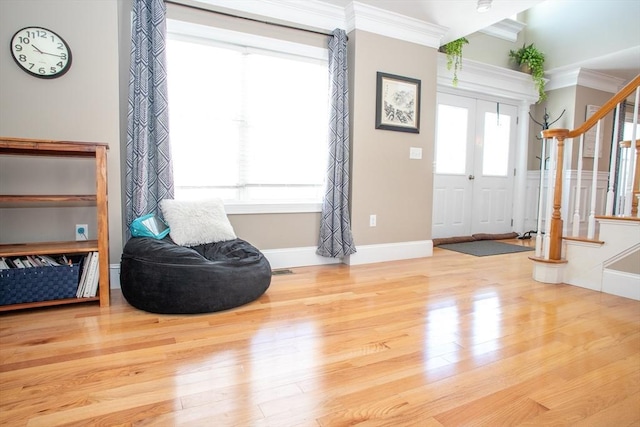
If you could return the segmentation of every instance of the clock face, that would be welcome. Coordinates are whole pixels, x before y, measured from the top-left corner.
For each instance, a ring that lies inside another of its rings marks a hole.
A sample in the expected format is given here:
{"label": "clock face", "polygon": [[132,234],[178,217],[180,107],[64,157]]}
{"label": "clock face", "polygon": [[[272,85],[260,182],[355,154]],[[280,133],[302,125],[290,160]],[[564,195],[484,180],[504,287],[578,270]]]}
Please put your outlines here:
{"label": "clock face", "polygon": [[68,45],[61,37],[51,30],[39,27],[26,27],[16,32],[11,41],[11,50],[15,61],[26,72],[34,76],[42,78],[53,78],[60,77],[68,71],[71,65],[72,58],[71,51]]}

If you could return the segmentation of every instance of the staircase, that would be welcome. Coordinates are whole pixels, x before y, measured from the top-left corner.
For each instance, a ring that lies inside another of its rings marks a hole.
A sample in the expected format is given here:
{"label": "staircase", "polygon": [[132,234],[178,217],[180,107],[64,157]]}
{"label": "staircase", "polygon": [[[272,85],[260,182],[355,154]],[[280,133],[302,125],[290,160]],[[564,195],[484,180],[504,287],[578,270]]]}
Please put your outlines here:
{"label": "staircase", "polygon": [[[638,198],[640,194],[640,135],[637,135],[638,113],[640,102],[640,74],[575,130],[561,129],[551,129],[541,132],[544,138],[553,140],[551,158],[547,179],[548,194],[541,196],[538,230],[545,230],[536,236],[536,249],[533,274],[535,280],[547,283],[564,283],[635,299],[640,301],[640,218],[638,214]],[[581,160],[586,132],[595,131],[595,153],[598,153],[602,120],[609,115],[613,115],[614,128],[606,198],[606,203],[599,213],[597,207],[598,155],[594,156],[592,173],[585,183],[580,182],[583,175]],[[572,218],[572,229],[568,230],[562,219],[563,206],[563,184],[566,180],[564,169],[564,144],[574,138],[579,139],[579,159],[576,189],[570,195],[575,208]],[[635,93],[630,139],[619,141],[625,121],[623,102]],[[580,202],[581,193],[588,193],[590,200]],[[581,218],[586,218],[586,230],[580,229]],[[580,212],[581,207],[586,208],[586,212]]]}
{"label": "staircase", "polygon": [[567,262],[564,272],[563,282],[568,284],[640,300],[640,244],[640,218],[622,217],[596,217],[599,227],[599,234],[598,239],[585,239],[570,237],[565,237],[565,258]]}

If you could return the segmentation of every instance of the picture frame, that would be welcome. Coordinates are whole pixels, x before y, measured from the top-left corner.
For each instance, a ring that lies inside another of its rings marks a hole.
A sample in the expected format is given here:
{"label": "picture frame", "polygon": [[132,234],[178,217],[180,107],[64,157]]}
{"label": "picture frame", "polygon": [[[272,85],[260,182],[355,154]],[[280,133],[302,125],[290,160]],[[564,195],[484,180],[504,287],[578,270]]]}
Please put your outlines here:
{"label": "picture frame", "polygon": [[417,79],[390,74],[381,72],[377,72],[376,109],[376,119],[375,128],[378,129],[414,133],[419,133],[421,81]]}

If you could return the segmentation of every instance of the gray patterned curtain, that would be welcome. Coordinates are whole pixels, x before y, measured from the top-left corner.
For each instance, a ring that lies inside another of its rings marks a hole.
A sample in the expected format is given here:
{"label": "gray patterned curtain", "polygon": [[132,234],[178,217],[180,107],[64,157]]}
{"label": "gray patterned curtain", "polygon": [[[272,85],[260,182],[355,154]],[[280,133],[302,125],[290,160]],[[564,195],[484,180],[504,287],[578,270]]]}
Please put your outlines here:
{"label": "gray patterned curtain", "polygon": [[133,9],[131,57],[128,104],[128,121],[126,155],[126,199],[125,203],[127,234],[129,226],[134,219],[145,214],[152,213],[159,214],[158,202],[166,198],[173,198],[173,175],[169,144],[167,84],[165,51],[166,27],[165,17],[166,11],[163,0],[134,0]]}
{"label": "gray patterned curtain", "polygon": [[336,29],[329,41],[329,66],[330,88],[329,141],[329,161],[326,192],[323,201],[318,250],[317,254],[327,257],[339,258],[355,253],[356,249],[352,236],[349,213],[349,121],[347,58],[347,37],[344,30]]}

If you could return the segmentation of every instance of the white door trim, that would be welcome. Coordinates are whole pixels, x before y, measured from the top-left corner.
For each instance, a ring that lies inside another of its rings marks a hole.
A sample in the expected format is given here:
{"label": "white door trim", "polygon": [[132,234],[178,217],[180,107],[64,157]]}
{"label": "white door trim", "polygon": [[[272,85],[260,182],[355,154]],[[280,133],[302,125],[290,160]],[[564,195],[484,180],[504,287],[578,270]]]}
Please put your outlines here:
{"label": "white door trim", "polygon": [[437,91],[492,101],[510,103],[518,106],[518,113],[519,121],[516,148],[516,159],[515,163],[517,172],[514,184],[514,221],[513,230],[521,234],[525,232],[525,213],[524,208],[526,197],[526,180],[529,128],[528,114],[531,105],[537,102],[538,94],[530,75],[517,71],[483,63],[469,59],[465,59],[463,69],[458,71],[458,87],[452,87],[452,71],[446,69],[446,54],[440,53],[438,57],[437,78]]}

